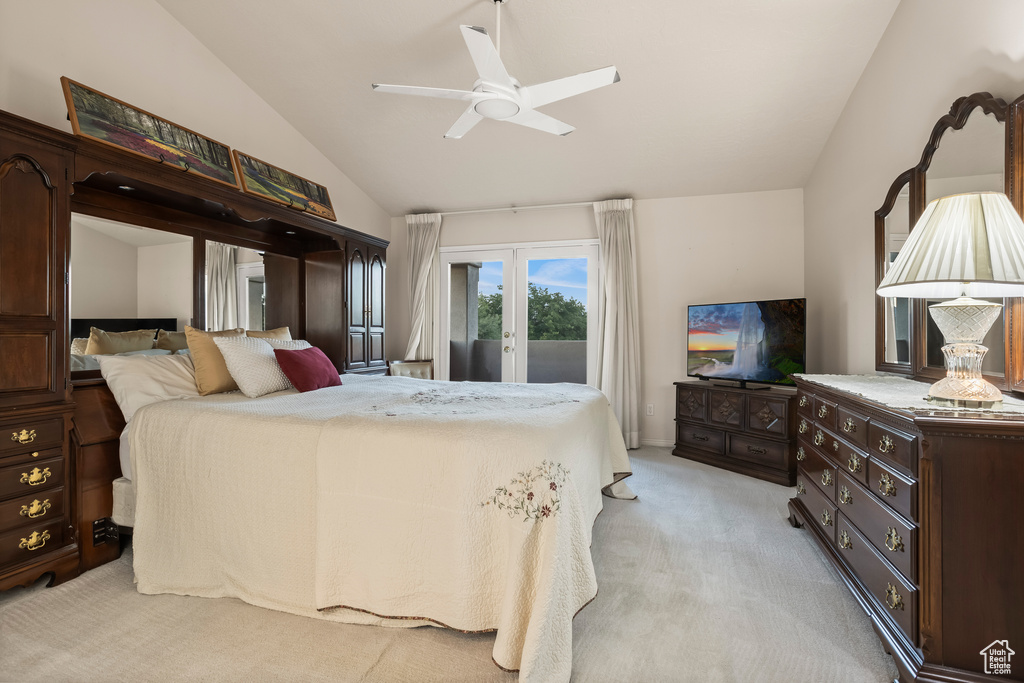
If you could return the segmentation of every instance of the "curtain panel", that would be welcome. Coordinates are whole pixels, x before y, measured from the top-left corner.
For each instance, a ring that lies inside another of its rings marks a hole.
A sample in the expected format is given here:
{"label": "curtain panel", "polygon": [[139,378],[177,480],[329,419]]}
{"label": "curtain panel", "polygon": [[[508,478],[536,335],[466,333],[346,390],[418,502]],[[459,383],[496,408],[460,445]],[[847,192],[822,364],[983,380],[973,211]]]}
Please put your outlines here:
{"label": "curtain panel", "polygon": [[206,241],[206,329],[210,331],[237,328],[237,304],[236,247],[216,242]]}
{"label": "curtain panel", "polygon": [[438,355],[437,338],[436,304],[439,294],[439,239],[442,217],[439,213],[407,215],[409,276],[411,314],[410,334],[404,359],[409,360],[436,360]]}

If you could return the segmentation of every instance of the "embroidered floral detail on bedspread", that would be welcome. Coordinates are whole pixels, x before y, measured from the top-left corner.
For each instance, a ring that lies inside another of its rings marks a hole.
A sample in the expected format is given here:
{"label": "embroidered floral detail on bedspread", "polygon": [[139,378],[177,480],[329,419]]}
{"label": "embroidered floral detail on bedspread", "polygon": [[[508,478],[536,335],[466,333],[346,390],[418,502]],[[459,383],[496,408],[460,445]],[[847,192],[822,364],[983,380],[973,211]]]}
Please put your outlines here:
{"label": "embroidered floral detail on bedspread", "polygon": [[504,510],[512,520],[521,516],[524,522],[529,520],[540,521],[557,513],[561,506],[561,491],[566,483],[569,472],[561,463],[545,461],[526,472],[521,472],[506,486],[497,487],[493,495],[479,505],[483,507],[494,505],[500,510]]}

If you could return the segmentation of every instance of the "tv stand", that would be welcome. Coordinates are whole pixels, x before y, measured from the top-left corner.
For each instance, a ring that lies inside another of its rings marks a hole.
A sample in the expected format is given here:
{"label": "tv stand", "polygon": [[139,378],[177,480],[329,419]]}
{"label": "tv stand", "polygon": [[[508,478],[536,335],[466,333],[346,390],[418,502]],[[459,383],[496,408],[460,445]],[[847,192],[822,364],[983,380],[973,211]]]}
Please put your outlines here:
{"label": "tv stand", "polygon": [[743,381],[740,386],[712,384],[708,386],[699,381],[675,382],[677,399],[676,444],[672,454],[786,486],[794,486],[796,482],[795,440],[796,436],[796,388],[770,386],[746,387]]}

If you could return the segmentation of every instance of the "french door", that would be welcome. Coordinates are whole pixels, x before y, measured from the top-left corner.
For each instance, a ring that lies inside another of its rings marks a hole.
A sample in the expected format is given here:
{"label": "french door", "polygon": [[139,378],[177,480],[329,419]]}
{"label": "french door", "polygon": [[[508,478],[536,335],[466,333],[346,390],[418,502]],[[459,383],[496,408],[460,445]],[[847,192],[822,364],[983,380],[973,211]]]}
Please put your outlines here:
{"label": "french door", "polygon": [[558,382],[595,383],[598,321],[599,281],[598,247],[595,240],[581,243],[468,248],[445,248],[441,250],[440,345],[441,357],[436,364],[439,378],[457,381],[490,381],[543,383]]}

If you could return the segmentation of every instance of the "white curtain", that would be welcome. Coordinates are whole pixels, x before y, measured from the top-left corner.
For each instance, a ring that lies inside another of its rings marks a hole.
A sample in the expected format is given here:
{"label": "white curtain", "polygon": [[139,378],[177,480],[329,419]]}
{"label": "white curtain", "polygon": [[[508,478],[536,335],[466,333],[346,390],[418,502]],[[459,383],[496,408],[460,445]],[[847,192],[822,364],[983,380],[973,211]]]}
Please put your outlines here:
{"label": "white curtain", "polygon": [[237,328],[237,294],[236,257],[237,247],[215,242],[206,241],[206,329],[210,331]]}
{"label": "white curtain", "polygon": [[439,277],[439,239],[442,217],[439,213],[406,215],[408,234],[408,255],[410,279],[411,325],[405,360],[437,360],[435,306],[438,299]]}
{"label": "white curtain", "polygon": [[601,263],[605,271],[603,304],[601,308],[599,337],[598,388],[606,394],[619,421],[627,448],[638,448],[640,444],[640,366],[639,321],[635,232],[631,199],[595,202],[594,207],[599,239]]}

